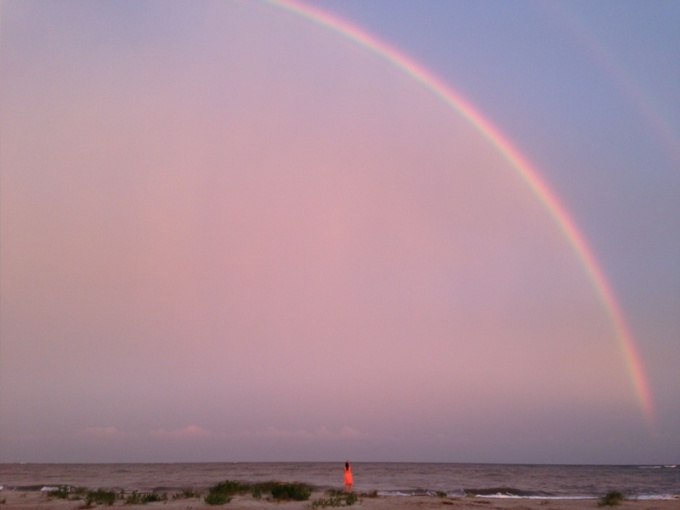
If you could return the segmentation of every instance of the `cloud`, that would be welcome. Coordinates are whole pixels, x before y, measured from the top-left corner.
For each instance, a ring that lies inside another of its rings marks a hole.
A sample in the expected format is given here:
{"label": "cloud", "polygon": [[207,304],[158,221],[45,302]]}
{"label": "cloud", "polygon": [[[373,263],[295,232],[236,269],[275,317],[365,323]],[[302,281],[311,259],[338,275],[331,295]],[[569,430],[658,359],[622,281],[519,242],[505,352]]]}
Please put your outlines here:
{"label": "cloud", "polygon": [[197,425],[193,424],[180,429],[168,430],[161,428],[151,431],[151,435],[156,438],[165,439],[201,438],[214,437],[213,433]]}
{"label": "cloud", "polygon": [[81,438],[101,440],[113,440],[134,437],[136,434],[120,431],[114,426],[107,426],[105,427],[97,426],[88,427],[77,432],[76,436]]}

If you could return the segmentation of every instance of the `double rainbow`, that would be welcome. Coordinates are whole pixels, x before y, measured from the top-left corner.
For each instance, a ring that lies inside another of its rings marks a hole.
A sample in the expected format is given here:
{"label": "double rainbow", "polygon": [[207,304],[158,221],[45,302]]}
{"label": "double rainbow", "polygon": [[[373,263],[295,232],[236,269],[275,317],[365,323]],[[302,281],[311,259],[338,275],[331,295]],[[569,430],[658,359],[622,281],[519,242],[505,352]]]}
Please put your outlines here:
{"label": "double rainbow", "polygon": [[586,272],[610,320],[621,349],[637,400],[649,424],[654,424],[654,405],[644,367],[633,338],[610,284],[588,243],[570,215],[555,194],[523,154],[485,117],[456,91],[409,57],[356,26],[337,16],[309,5],[299,3],[294,0],[265,0],[271,4],[333,31],[374,53],[417,81],[465,119],[502,155],[523,180],[546,209],[568,241]]}

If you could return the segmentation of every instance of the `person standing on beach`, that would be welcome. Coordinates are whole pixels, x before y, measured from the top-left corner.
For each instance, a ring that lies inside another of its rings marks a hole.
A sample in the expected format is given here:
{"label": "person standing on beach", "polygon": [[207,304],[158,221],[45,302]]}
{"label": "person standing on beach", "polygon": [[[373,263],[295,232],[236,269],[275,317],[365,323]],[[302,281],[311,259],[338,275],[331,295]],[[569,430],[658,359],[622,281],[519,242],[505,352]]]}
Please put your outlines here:
{"label": "person standing on beach", "polygon": [[352,469],[350,464],[348,460],[345,464],[344,469],[344,475],[345,491],[350,492],[352,491],[353,479],[352,473]]}

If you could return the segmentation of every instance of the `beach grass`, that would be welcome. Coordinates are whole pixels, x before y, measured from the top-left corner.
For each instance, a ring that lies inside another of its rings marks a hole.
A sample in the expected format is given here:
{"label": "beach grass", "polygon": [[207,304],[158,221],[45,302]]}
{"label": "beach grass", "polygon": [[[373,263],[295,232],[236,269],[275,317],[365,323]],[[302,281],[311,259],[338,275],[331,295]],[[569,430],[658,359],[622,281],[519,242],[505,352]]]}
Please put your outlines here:
{"label": "beach grass", "polygon": [[598,500],[598,506],[614,506],[618,505],[626,499],[623,493],[619,491],[610,491],[605,495]]}
{"label": "beach grass", "polygon": [[325,493],[330,497],[326,498],[322,498],[314,500],[311,505],[314,508],[338,507],[343,506],[351,506],[359,500],[358,494],[354,492],[347,492],[336,490],[330,490]]}
{"label": "beach grass", "polygon": [[205,503],[212,505],[222,505],[228,503],[232,500],[232,496],[230,496],[224,493],[214,492],[210,492],[204,499]]}
{"label": "beach grass", "polygon": [[196,499],[201,497],[201,493],[194,489],[189,488],[187,489],[183,489],[179,492],[174,493],[172,496],[172,500],[189,499]]}
{"label": "beach grass", "polygon": [[151,503],[156,502],[163,502],[167,501],[167,494],[158,492],[142,493],[136,492],[138,491],[134,491],[125,498],[125,505],[135,505]]}
{"label": "beach grass", "polygon": [[87,506],[91,506],[93,504],[100,504],[109,506],[113,505],[117,498],[117,495],[114,491],[101,489],[87,491],[85,498],[85,502]]}
{"label": "beach grass", "polygon": [[286,500],[299,501],[304,501],[308,500],[312,492],[312,489],[309,485],[297,482],[291,483],[282,483],[274,485],[271,490],[272,497],[278,501]]}
{"label": "beach grass", "polygon": [[[530,498],[505,498],[491,499],[476,497],[450,497],[443,499],[434,492],[406,497],[385,495],[374,497],[361,492],[347,493],[339,489],[328,491],[317,488],[307,501],[279,501],[272,496],[271,489],[284,484],[280,482],[263,483],[243,484],[235,495],[214,492],[210,500],[212,504],[222,505],[230,503],[229,508],[246,508],[252,510],[272,510],[280,508],[290,510],[320,509],[352,506],[367,510],[414,510],[441,510],[443,505],[454,506],[459,510],[536,510],[550,508],[557,510],[581,510],[616,505],[620,502],[619,508],[633,508],[638,505],[638,510],[678,510],[678,498],[638,502],[634,497],[622,498],[623,493],[616,494],[612,491],[601,498],[542,500]],[[136,493],[133,507],[124,504],[132,492],[123,492],[119,489],[90,491],[87,500],[76,503],[70,498],[71,491],[62,490],[62,498],[53,497],[37,489],[10,489],[0,491],[3,510],[91,510],[113,504],[110,508],[140,508],[144,491]],[[167,499],[161,502],[154,502],[144,506],[151,509],[182,510],[209,508],[202,498],[187,499],[175,498],[167,491]],[[251,498],[249,493],[257,490],[262,494],[261,498]],[[230,484],[224,484],[222,488],[235,488]],[[187,497],[195,497],[197,493],[191,492]],[[208,492],[204,488],[202,497]]]}
{"label": "beach grass", "polygon": [[279,501],[307,501],[311,495],[313,488],[312,486],[299,482],[282,482],[274,481],[254,483],[249,483],[232,480],[225,480],[209,488],[208,494],[203,500],[210,505],[222,505],[228,503],[235,495],[250,494],[256,499],[262,498],[263,494],[270,494],[272,499]]}
{"label": "beach grass", "polygon": [[[150,492],[144,492],[134,491],[126,496],[124,491],[117,493],[113,491],[100,489],[92,490],[83,487],[61,486],[48,492],[48,497],[69,500],[80,500],[85,499],[85,508],[91,507],[97,504],[109,505],[113,505],[116,500],[122,500],[125,505],[142,505],[157,502],[166,502],[169,496],[167,493],[154,491]],[[200,498],[200,493],[192,489],[186,489],[172,495],[172,500],[185,499]]]}

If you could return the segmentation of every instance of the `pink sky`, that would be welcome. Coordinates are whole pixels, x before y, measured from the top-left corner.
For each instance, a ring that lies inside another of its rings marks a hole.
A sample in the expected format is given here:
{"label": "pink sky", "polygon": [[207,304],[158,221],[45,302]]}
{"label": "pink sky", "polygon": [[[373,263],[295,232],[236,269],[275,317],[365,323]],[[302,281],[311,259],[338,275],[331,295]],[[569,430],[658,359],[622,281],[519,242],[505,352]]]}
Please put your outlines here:
{"label": "pink sky", "polygon": [[[2,443],[0,460],[327,460],[336,456],[370,460],[493,460],[493,452],[517,461],[575,460],[597,446],[606,460],[619,458],[609,450],[646,430],[614,331],[582,267],[544,208],[490,144],[435,97],[387,63],[322,28],[259,4],[222,3],[185,21],[166,10],[157,24],[103,29],[110,3],[82,7],[89,32],[73,34],[61,8],[76,9],[74,4],[49,5],[43,19],[28,23],[17,5],[3,13],[15,27],[31,26],[31,35],[9,34],[18,51],[3,53],[2,152]],[[603,445],[597,433],[579,441],[582,428],[596,432],[624,416],[627,425]]]}

